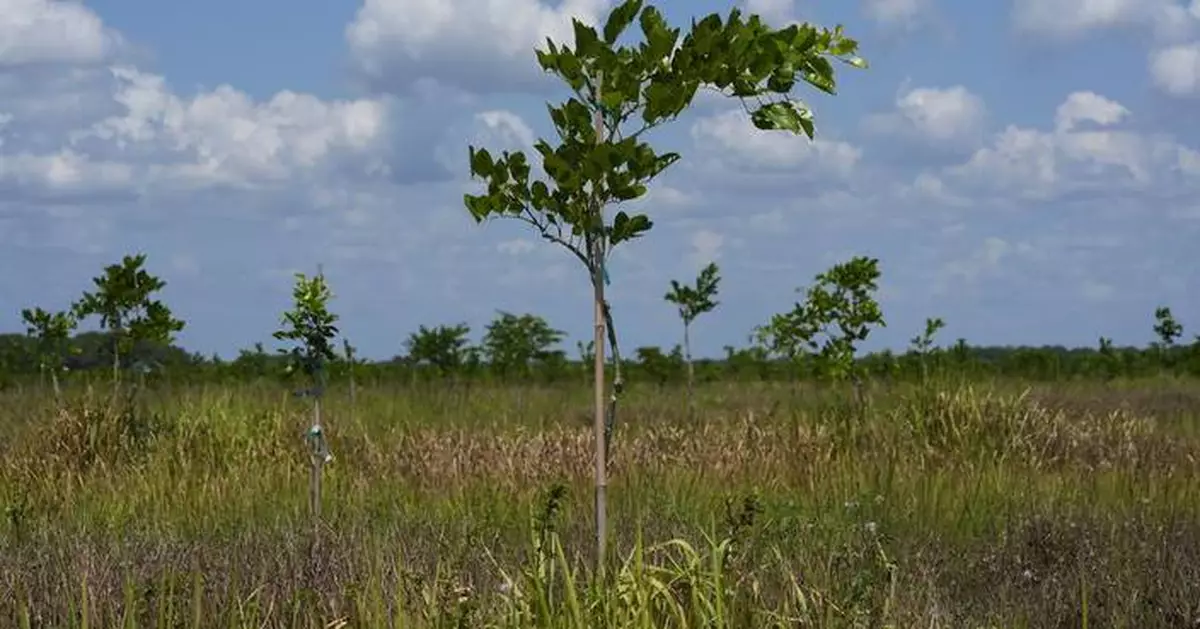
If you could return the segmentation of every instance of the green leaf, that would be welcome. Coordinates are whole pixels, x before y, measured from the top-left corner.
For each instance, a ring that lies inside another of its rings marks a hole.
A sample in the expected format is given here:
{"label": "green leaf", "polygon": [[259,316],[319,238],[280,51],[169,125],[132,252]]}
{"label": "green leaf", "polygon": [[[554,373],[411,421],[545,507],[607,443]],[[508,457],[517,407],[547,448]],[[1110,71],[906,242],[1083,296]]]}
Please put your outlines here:
{"label": "green leaf", "polygon": [[798,110],[792,101],[778,101],[761,106],[751,114],[751,120],[757,128],[765,130],[782,130],[791,131],[798,134],[803,133],[811,139],[814,135],[814,129],[811,119],[811,113],[806,110],[802,111]]}
{"label": "green leaf", "polygon": [[469,157],[471,174],[475,176],[486,177],[490,175],[494,169],[494,162],[489,152],[485,149],[477,149],[473,146],[469,146]]}
{"label": "green leaf", "polygon": [[575,44],[575,49],[576,53],[586,59],[591,59],[596,57],[601,48],[601,42],[594,28],[585,24],[576,18],[572,18],[572,22],[574,30]]}
{"label": "green leaf", "polygon": [[603,28],[605,42],[610,45],[614,44],[623,32],[631,23],[642,7],[642,0],[627,0],[612,10]]}
{"label": "green leaf", "polygon": [[674,48],[680,32],[679,29],[671,29],[660,11],[655,7],[649,6],[642,13],[640,17],[640,26],[645,39],[645,52],[648,63],[655,64],[667,57]]}
{"label": "green leaf", "polygon": [[639,237],[652,228],[653,224],[649,217],[643,214],[636,215],[631,217],[626,212],[619,212],[615,217],[610,233],[610,240],[613,245]]}

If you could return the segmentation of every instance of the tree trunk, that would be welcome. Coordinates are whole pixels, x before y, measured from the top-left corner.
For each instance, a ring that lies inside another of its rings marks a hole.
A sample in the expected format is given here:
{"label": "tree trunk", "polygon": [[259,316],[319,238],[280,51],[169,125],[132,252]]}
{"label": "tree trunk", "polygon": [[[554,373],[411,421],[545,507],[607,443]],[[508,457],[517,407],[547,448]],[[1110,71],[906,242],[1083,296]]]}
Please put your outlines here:
{"label": "tree trunk", "polygon": [[687,371],[687,402],[689,419],[694,419],[695,415],[694,382],[694,366],[690,349],[690,328],[689,323],[684,321],[684,336],[683,340],[684,348],[684,353]]}
{"label": "tree trunk", "polygon": [[[602,232],[593,235],[592,266],[592,280],[594,291],[594,385],[595,494],[596,575],[603,581],[605,574],[607,530],[607,468],[605,383],[604,346],[606,338],[605,296],[604,291],[604,268],[605,246]],[[603,131],[603,120],[601,112],[597,111],[594,117],[596,141],[599,142]],[[593,208],[599,223],[603,223],[603,209],[598,198],[593,198]],[[603,84],[603,74],[596,76],[596,97],[599,102]]]}

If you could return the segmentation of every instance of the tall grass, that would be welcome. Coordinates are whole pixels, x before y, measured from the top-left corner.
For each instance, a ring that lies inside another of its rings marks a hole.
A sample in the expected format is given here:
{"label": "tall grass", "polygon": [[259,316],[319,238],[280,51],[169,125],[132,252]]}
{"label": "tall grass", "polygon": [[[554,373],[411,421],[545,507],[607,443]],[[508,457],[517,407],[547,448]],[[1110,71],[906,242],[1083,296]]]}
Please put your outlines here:
{"label": "tall grass", "polygon": [[1179,627],[1200,617],[1200,470],[1193,386],[1178,383],[1121,389],[1091,385],[1032,391],[988,384],[876,391],[866,411],[844,390],[715,384],[697,389],[699,420],[689,420],[682,390],[634,390],[615,437],[611,497],[613,566],[603,583],[588,572],[591,528],[588,392],[562,388],[360,388],[353,414],[335,389],[327,400],[329,436],[336,459],[326,469],[321,548],[310,554],[304,405],[271,387],[190,388],[150,393],[133,412],[110,410],[101,399],[78,394],[59,410],[48,395],[28,391],[0,398],[0,458],[0,625],[42,627],[603,627],[1082,626]]}

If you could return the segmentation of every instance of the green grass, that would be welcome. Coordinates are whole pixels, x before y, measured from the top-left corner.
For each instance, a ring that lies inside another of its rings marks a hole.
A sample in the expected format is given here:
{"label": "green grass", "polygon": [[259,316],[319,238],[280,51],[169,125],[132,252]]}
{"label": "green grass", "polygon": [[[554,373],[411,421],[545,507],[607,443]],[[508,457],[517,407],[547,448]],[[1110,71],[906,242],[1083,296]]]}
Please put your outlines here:
{"label": "green grass", "polygon": [[591,575],[592,533],[590,393],[582,388],[362,388],[352,409],[343,390],[331,391],[324,405],[335,461],[325,469],[320,544],[315,550],[307,501],[308,463],[301,436],[308,421],[304,403],[266,385],[152,392],[133,416],[109,412],[100,396],[77,395],[59,412],[48,395],[32,391],[0,394],[0,505],[0,625],[49,627],[762,627],[766,626],[1023,627],[1178,627],[1200,618],[1200,465],[1196,461],[1199,387],[1182,381],[1120,385],[1076,384],[1025,391],[1013,383],[942,386],[939,394],[912,388],[873,391],[871,409],[857,410],[848,391],[712,383],[700,389],[700,420],[689,423],[681,390],[638,387],[628,397],[615,440],[610,499],[613,559],[605,581]]}

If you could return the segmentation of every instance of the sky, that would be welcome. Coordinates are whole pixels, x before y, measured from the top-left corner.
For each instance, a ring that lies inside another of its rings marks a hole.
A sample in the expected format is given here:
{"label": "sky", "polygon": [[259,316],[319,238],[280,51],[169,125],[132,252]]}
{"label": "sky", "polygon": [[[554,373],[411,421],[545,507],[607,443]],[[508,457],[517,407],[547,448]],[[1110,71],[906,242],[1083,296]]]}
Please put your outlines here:
{"label": "sky", "polygon": [[[533,51],[547,40],[571,43],[571,17],[598,24],[614,3],[609,0],[209,0],[205,2],[0,0],[0,331],[21,331],[20,308],[66,309],[104,268],[128,254],[145,253],[147,269],[168,282],[161,297],[187,325],[176,340],[190,350],[227,356],[270,337],[290,305],[293,273],[325,271],[342,331],[366,358],[403,354],[403,340],[420,325],[469,323],[475,340],[498,310],[537,313],[568,334],[567,349],[591,334],[590,288],[581,263],[514,221],[474,223],[461,198],[481,186],[469,178],[468,146],[528,151],[538,137],[554,137],[544,105],[564,99],[563,86],[538,68]],[[662,298],[672,278],[688,282],[710,260],[721,267],[720,306],[693,324],[695,354],[719,355],[724,345],[744,346],[752,327],[791,307],[816,274],[855,255],[877,257],[882,271],[879,294],[887,326],[873,333],[866,349],[903,349],[929,316],[946,320],[940,343],[1095,345],[1101,335],[1127,345],[1150,342],[1155,306],[1169,305],[1185,327],[1185,339],[1200,331],[1200,264],[1200,0],[745,0],[740,6],[779,26],[794,20],[844,27],[870,65],[865,71],[839,65],[836,97],[796,88],[815,113],[817,139],[753,129],[737,101],[710,94],[654,137],[656,147],[683,155],[632,207],[656,221],[649,235],[614,252],[609,292],[623,347],[675,345],[683,334],[676,310]],[[686,28],[692,16],[727,12],[735,2],[658,0],[671,23]]]}

